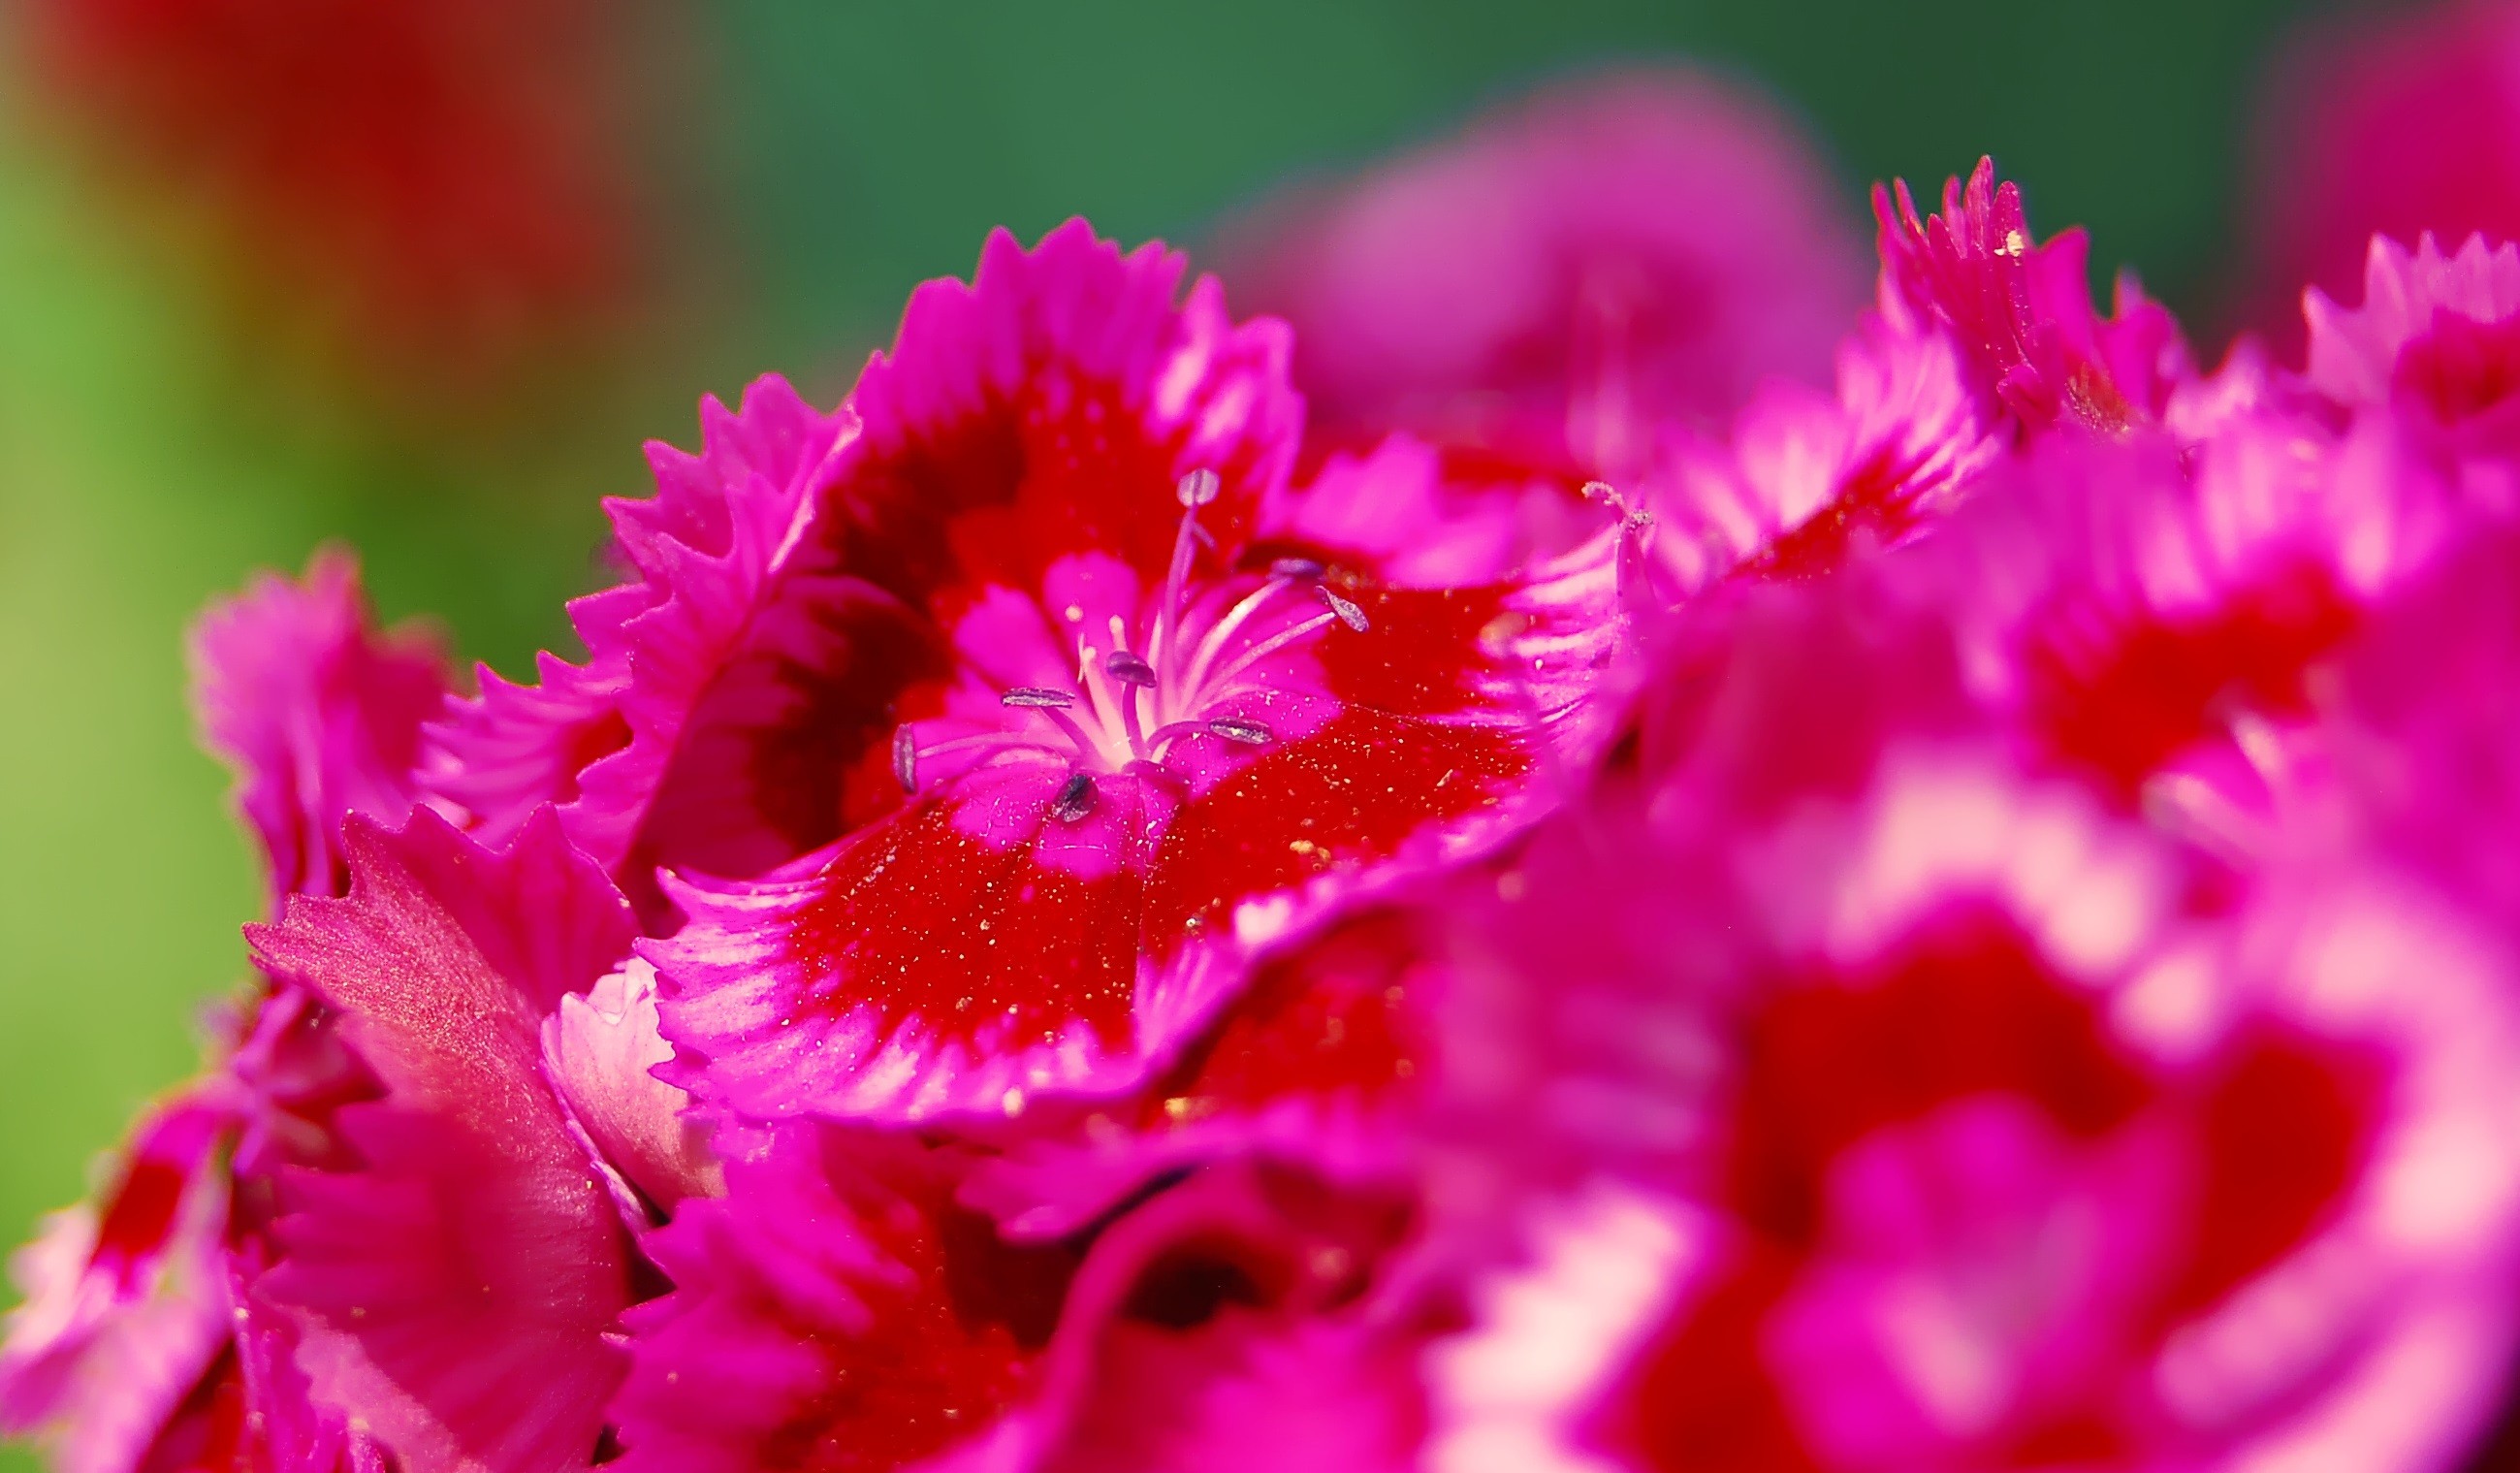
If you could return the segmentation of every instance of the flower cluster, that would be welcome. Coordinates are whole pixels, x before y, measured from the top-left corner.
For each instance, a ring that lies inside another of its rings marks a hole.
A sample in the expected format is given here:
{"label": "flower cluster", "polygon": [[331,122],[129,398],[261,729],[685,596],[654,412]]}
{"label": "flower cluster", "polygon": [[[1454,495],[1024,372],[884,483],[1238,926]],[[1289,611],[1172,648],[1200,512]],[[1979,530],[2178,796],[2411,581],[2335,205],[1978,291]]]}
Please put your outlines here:
{"label": "flower cluster", "polygon": [[[654,448],[655,495],[609,506],[621,581],[570,606],[586,654],[458,697],[431,644],[372,628],[345,561],[255,587],[201,628],[199,707],[269,858],[273,906],[213,1068],[144,1119],[97,1203],[56,1216],[19,1264],[29,1296],[0,1348],[0,1422],[46,1433],[68,1471],[839,1473],[843,1470],[2446,1468],[2497,1435],[2520,1314],[2520,751],[2501,707],[2520,671],[2520,248],[2375,242],[2359,306],[2310,296],[2303,367],[2244,346],[2208,374],[2131,278],[2097,310],[2079,234],[2042,240],[1987,164],[1932,207],[1881,191],[1877,300],[1846,322],[1832,382],[1715,389],[1751,349],[1662,341],[1649,374],[1536,389],[1586,431],[1508,457],[1495,389],[1439,373],[1343,404],[1336,443],[1309,447],[1283,323],[1229,315],[1221,287],[1158,246],[1125,253],[1077,221],[914,293],[895,340],[828,413],[773,378],[704,414],[699,453]],[[1689,290],[1774,290],[1775,252],[1678,242]],[[1580,292],[1566,333],[1617,338],[1617,302]]]}

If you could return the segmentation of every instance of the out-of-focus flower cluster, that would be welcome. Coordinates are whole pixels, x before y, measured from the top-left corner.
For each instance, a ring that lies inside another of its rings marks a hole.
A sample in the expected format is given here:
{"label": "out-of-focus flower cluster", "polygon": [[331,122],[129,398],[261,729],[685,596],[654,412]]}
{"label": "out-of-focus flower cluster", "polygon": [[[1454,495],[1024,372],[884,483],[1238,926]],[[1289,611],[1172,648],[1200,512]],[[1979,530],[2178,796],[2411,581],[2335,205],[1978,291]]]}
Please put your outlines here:
{"label": "out-of-focus flower cluster", "polygon": [[[1821,176],[1772,118],[1711,82],[1638,78],[1564,96],[1245,232],[1246,279],[1293,321],[1232,316],[1218,282],[1072,223],[913,294],[896,339],[829,412],[771,378],[703,415],[699,452],[653,447],[654,495],[609,504],[620,582],[570,605],[586,652],[458,696],[431,643],[372,628],[345,559],[255,586],[200,628],[198,706],[269,860],[273,908],[210,1070],[145,1118],[95,1204],[59,1214],[18,1263],[28,1297],[0,1348],[0,1423],[44,1434],[71,1473],[660,1470],[2455,1468],[2499,1437],[2520,1295],[2520,248],[2376,240],[2356,294],[2310,294],[2298,366],[2243,342],[2209,373],[2130,277],[2096,309],[2079,233],[2042,239],[1988,164],[1928,201],[1876,191],[1878,290],[1866,309]],[[1462,242],[1498,200],[1514,228]]]}
{"label": "out-of-focus flower cluster", "polygon": [[491,397],[517,391],[521,370],[613,325],[656,288],[631,136],[640,85],[630,41],[648,5],[593,6],[582,0],[383,0],[344,7],[316,0],[28,0],[1,19],[27,94],[132,183],[134,198],[182,201],[206,224],[263,349],[284,341],[314,349],[318,365],[394,399]]}

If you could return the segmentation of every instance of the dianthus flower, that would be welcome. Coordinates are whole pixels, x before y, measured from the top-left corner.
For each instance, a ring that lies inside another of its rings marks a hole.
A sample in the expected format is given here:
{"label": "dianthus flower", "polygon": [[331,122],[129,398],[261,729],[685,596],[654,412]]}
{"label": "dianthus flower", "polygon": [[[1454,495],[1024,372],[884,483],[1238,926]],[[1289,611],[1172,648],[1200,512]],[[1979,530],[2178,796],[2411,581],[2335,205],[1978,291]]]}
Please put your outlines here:
{"label": "dianthus flower", "polygon": [[1283,314],[1298,333],[1297,378],[1326,444],[1360,446],[1398,426],[1444,445],[1460,472],[1509,480],[1626,479],[1649,461],[1661,424],[1718,425],[1770,375],[1814,376],[1860,305],[1859,252],[1834,204],[1826,171],[1792,120],[1756,93],[1705,73],[1638,70],[1572,80],[1477,123],[1462,137],[1407,156],[1335,189],[1289,199],[1241,226],[1228,276],[1265,309]]}
{"label": "dianthus flower", "polygon": [[1238,987],[1254,950],[1340,904],[1494,844],[1533,812],[1543,772],[1592,741],[1581,694],[1614,651],[1621,527],[1611,525],[1541,567],[1501,567],[1489,498],[1446,493],[1433,459],[1400,446],[1289,486],[1299,410],[1285,383],[1282,329],[1230,321],[1211,281],[1175,305],[1181,260],[1155,250],[1125,256],[1076,223],[1029,250],[997,237],[973,284],[932,283],[913,297],[896,347],[876,357],[837,415],[816,415],[775,380],[757,386],[739,415],[713,409],[701,459],[659,452],[660,497],[616,509],[622,551],[643,577],[577,605],[592,659],[525,690],[495,683],[446,730],[440,790],[489,835],[554,799],[572,838],[681,926],[643,950],[658,969],[675,1083],[746,1116],[1016,1113],[1035,1091],[1120,1091],[1173,1054]]}
{"label": "dianthus flower", "polygon": [[1552,504],[1406,431],[1304,452],[1282,324],[1238,320],[1159,246],[1125,255],[1077,222],[914,294],[897,339],[828,413],[774,379],[703,413],[699,453],[655,448],[656,496],[610,506],[623,581],[571,606],[587,654],[452,700],[427,642],[372,630],[345,563],[261,586],[203,626],[201,709],[270,858],[275,919],[248,927],[257,972],[204,1075],[149,1113],[97,1208],[60,1216],[20,1264],[31,1296],[0,1345],[0,1419],[45,1430],[75,1473],[574,1473],[578,1470],[1871,1469],[2453,1466],[2497,1422],[2520,1324],[2520,940],[2512,915],[2508,455],[2493,422],[2504,252],[2395,251],[2358,313],[2318,302],[2306,372],[2251,350],[2200,378],[2150,306],[2102,322],[2080,293],[2078,241],[2039,246],[1983,170],[1935,222],[1885,218],[1883,302],[1841,347],[1835,393],[1771,381],[1716,438],[1667,424],[1633,482]]}
{"label": "dianthus flower", "polygon": [[[1746,648],[1657,740],[1665,755],[1552,827],[1469,909],[1451,1089],[1454,1193],[1520,1250],[1472,1289],[1475,1327],[1432,1353],[1433,1467],[1702,1469],[2238,1466],[2306,1456],[2391,1467],[2449,1467],[2493,1413],[2515,1323],[2506,1289],[2520,1173],[2491,1138],[2511,1105],[2512,957],[2477,919],[2393,865],[2361,861],[2254,872],[2236,903],[2222,862],[2116,813],[2101,790],[2018,770],[1966,699],[1947,628],[1784,608],[1766,592],[1728,617]],[[1861,671],[1850,730],[1813,739],[1796,669]],[[1594,918],[1573,947],[1554,918],[1580,906]]]}
{"label": "dianthus flower", "polygon": [[2248,272],[2231,304],[2284,352],[2297,355],[2304,330],[2299,305],[2305,289],[2342,299],[2356,290],[2374,236],[2409,243],[2427,234],[2453,244],[2477,234],[2503,241],[2520,238],[2520,10],[2502,0],[2458,0],[2401,12],[2342,13],[2316,20],[2286,48],[2271,70],[2258,112],[2251,186],[2243,214]]}

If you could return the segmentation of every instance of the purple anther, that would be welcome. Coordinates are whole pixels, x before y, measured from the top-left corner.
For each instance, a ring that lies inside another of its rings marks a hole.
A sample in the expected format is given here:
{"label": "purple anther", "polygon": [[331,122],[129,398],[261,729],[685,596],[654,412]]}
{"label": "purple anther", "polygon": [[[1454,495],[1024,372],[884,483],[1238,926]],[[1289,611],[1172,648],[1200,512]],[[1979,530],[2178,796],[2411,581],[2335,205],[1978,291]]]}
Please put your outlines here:
{"label": "purple anther", "polygon": [[1095,805],[1097,795],[1095,782],[1089,774],[1078,771],[1071,774],[1054,796],[1050,805],[1051,816],[1061,823],[1074,824],[1091,812]]}
{"label": "purple anther", "polygon": [[1205,723],[1206,730],[1217,736],[1236,742],[1248,745],[1265,745],[1274,740],[1274,732],[1266,725],[1257,721],[1239,718],[1216,718]]}
{"label": "purple anther", "polygon": [[893,773],[905,793],[916,793],[918,789],[917,771],[918,747],[912,728],[906,724],[897,728],[892,743],[891,755]]}
{"label": "purple anther", "polygon": [[1137,654],[1124,650],[1114,650],[1103,658],[1103,670],[1112,678],[1130,686],[1151,688],[1157,684],[1156,674],[1151,665]]}
{"label": "purple anther", "polygon": [[1064,709],[1073,705],[1075,698],[1071,692],[1048,688],[1019,687],[1006,692],[1001,696],[1002,704],[1012,707]]}
{"label": "purple anther", "polygon": [[1328,608],[1352,632],[1363,633],[1370,629],[1370,621],[1364,610],[1354,603],[1327,587],[1320,587],[1315,590]]}
{"label": "purple anther", "polygon": [[1182,476],[1177,484],[1177,497],[1183,507],[1195,509],[1213,503],[1221,493],[1221,478],[1212,469],[1200,468]]}

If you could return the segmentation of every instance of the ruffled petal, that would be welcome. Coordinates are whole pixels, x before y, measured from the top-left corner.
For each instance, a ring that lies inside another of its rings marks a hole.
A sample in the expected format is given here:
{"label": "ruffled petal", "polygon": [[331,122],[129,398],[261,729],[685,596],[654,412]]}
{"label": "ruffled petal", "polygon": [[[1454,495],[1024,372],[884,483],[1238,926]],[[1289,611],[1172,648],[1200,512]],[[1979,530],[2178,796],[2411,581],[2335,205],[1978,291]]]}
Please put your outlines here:
{"label": "ruffled petal", "polygon": [[1860,547],[1893,547],[1918,536],[1964,499],[2003,448],[1961,379],[1957,348],[1946,334],[1901,332],[1875,316],[1841,345],[1834,397],[1786,381],[1770,382],[1736,420],[1729,446],[1689,446],[1648,483],[1647,504],[1657,517],[1652,550],[1682,598],[1731,573],[1794,580],[1822,575]]}
{"label": "ruffled petal", "polygon": [[1028,1466],[1050,1473],[1124,1468],[1162,1473],[1217,1473],[1297,1467],[1394,1473],[1416,1467],[1426,1415],[1418,1369],[1425,1324],[1396,1308],[1378,1286],[1412,1226],[1406,1197],[1340,1190],[1299,1170],[1238,1163],[1204,1171],[1130,1214],[1098,1238],[1071,1290],[1036,1409],[1022,1430]]}
{"label": "ruffled petal", "polygon": [[431,786],[467,812],[487,842],[502,842],[541,803],[557,804],[571,841],[611,868],[624,863],[687,724],[725,667],[739,662],[747,632],[788,551],[792,529],[828,483],[831,460],[855,432],[855,419],[844,410],[827,415],[809,408],[784,380],[771,375],[751,385],[736,412],[709,398],[702,403],[703,449],[697,457],[654,443],[649,450],[659,492],[652,500],[610,502],[617,555],[638,574],[637,580],[576,602],[570,614],[590,656],[582,668],[541,656],[536,689],[485,679],[480,699],[461,706],[434,733]]}
{"label": "ruffled petal", "polygon": [[632,1368],[612,1410],[624,1447],[621,1473],[753,1473],[762,1467],[878,1470],[913,1466],[972,1444],[1035,1390],[1041,1352],[1057,1320],[1077,1255],[1063,1245],[1019,1251],[1000,1244],[983,1219],[951,1206],[956,1162],[904,1139],[860,1138],[828,1128],[787,1130],[761,1158],[730,1165],[726,1198],[694,1201],[646,1244],[675,1289],[630,1313]]}
{"label": "ruffled petal", "polygon": [[2373,238],[2366,260],[2362,304],[2349,310],[2314,288],[2303,299],[2308,331],[2307,384],[2333,403],[2353,410],[2396,405],[2436,426],[2510,449],[2520,428],[2520,247],[2472,237],[2449,254],[2426,234],[2412,250],[2388,238]]}
{"label": "ruffled petal", "polygon": [[1958,342],[1990,417],[2002,413],[2036,432],[2064,422],[2110,433],[2157,420],[2173,386],[2192,374],[2176,322],[2124,275],[2119,279],[2114,316],[2103,320],[2092,306],[2086,282],[2087,240],[2078,229],[2040,243],[2031,232],[2015,183],[1996,184],[1992,160],[1982,158],[1966,183],[1947,181],[1941,214],[1921,219],[1905,183],[1873,191],[1881,263],[1881,310],[1901,327],[1942,325]]}
{"label": "ruffled petal", "polygon": [[[1541,1466],[1929,1467],[2277,1458],[2329,1442],[2375,1465],[2443,1466],[2485,1421],[2519,1319],[2496,1279],[2520,1229],[2520,1172],[2457,1145],[2514,1098],[2503,1060],[2519,1039],[2507,945],[2392,870],[2313,848],[2300,872],[2262,871],[2236,891],[2229,870],[2120,814],[2091,785],[2020,772],[1997,726],[1936,698],[1866,723],[1850,750],[1792,741],[1793,708],[1762,699],[1736,668],[1694,702],[1698,719],[1642,749],[1638,790],[1552,822],[1462,932],[1430,1199],[1492,1214],[1472,1299],[1490,1322],[1438,1355],[1439,1467],[1482,1468],[1502,1449]],[[1553,1323],[1579,1354],[1540,1364]],[[1509,1393],[1503,1378],[1520,1364],[1536,1383]]]}
{"label": "ruffled petal", "polygon": [[1357,623],[1313,647],[1318,694],[1255,710],[1276,732],[1255,756],[1192,770],[1175,785],[1133,775],[1088,781],[1091,814],[1051,816],[1071,775],[1044,761],[983,768],[782,873],[752,882],[689,882],[673,888],[690,923],[645,950],[664,979],[663,1030],[683,1051],[668,1076],[699,1098],[758,1117],[819,1110],[913,1117],[948,1112],[1014,1113],[1039,1092],[1124,1093],[1171,1057],[1239,983],[1252,959],[1348,905],[1494,847],[1555,800],[1551,770],[1577,771],[1605,738],[1606,715],[1586,699],[1622,645],[1618,571],[1628,533],[1613,527],[1523,581],[1470,588],[1409,589],[1354,581],[1340,597]]}
{"label": "ruffled petal", "polygon": [[1412,912],[1388,906],[1348,917],[1259,969],[1250,985],[1172,1068],[1130,1100],[1092,1110],[1069,1129],[1035,1129],[1006,1143],[1003,1154],[976,1168],[961,1199],[989,1213],[1009,1234],[1028,1239],[1060,1237],[1087,1227],[1151,1182],[1206,1162],[1260,1156],[1301,1163],[1334,1181],[1391,1180],[1412,1165],[1419,1096],[1440,1069],[1435,1019],[1445,981]]}
{"label": "ruffled petal", "polygon": [[2130,806],[2143,804],[2198,840],[2242,854],[2260,846],[2268,808],[2304,780],[2312,671],[2349,643],[2376,606],[2432,566],[2463,519],[2456,494],[2374,424],[2338,439],[2300,420],[2247,419],[2183,452],[2166,443],[2056,447],[2035,457],[1969,511],[1909,571],[1929,601],[1953,611],[1980,695],[2016,714],[2033,749],[2097,779]]}
{"label": "ruffled petal", "polygon": [[353,814],[398,824],[416,801],[423,724],[436,716],[447,700],[444,661],[434,638],[416,630],[375,631],[353,560],[345,552],[319,552],[299,583],[266,575],[242,596],[212,605],[191,634],[193,700],[205,743],[236,772],[236,803],[261,839],[274,905],[291,893],[338,894],[347,880],[337,832],[343,818]]}
{"label": "ruffled petal", "polygon": [[626,907],[598,870],[567,848],[555,819],[537,820],[505,851],[483,851],[426,812],[398,834],[354,822],[344,831],[354,881],[347,899],[293,901],[282,922],[249,930],[259,961],[338,1008],[343,1035],[386,1088],[384,1101],[343,1107],[338,1126],[362,1164],[353,1172],[303,1172],[285,1181],[280,1258],[258,1290],[296,1313],[304,1339],[297,1356],[321,1399],[352,1408],[413,1471],[464,1468],[528,1473],[586,1467],[622,1364],[605,1336],[630,1298],[628,1252],[613,1207],[540,1069],[539,1024],[561,995],[588,987],[622,961],[630,938]]}

